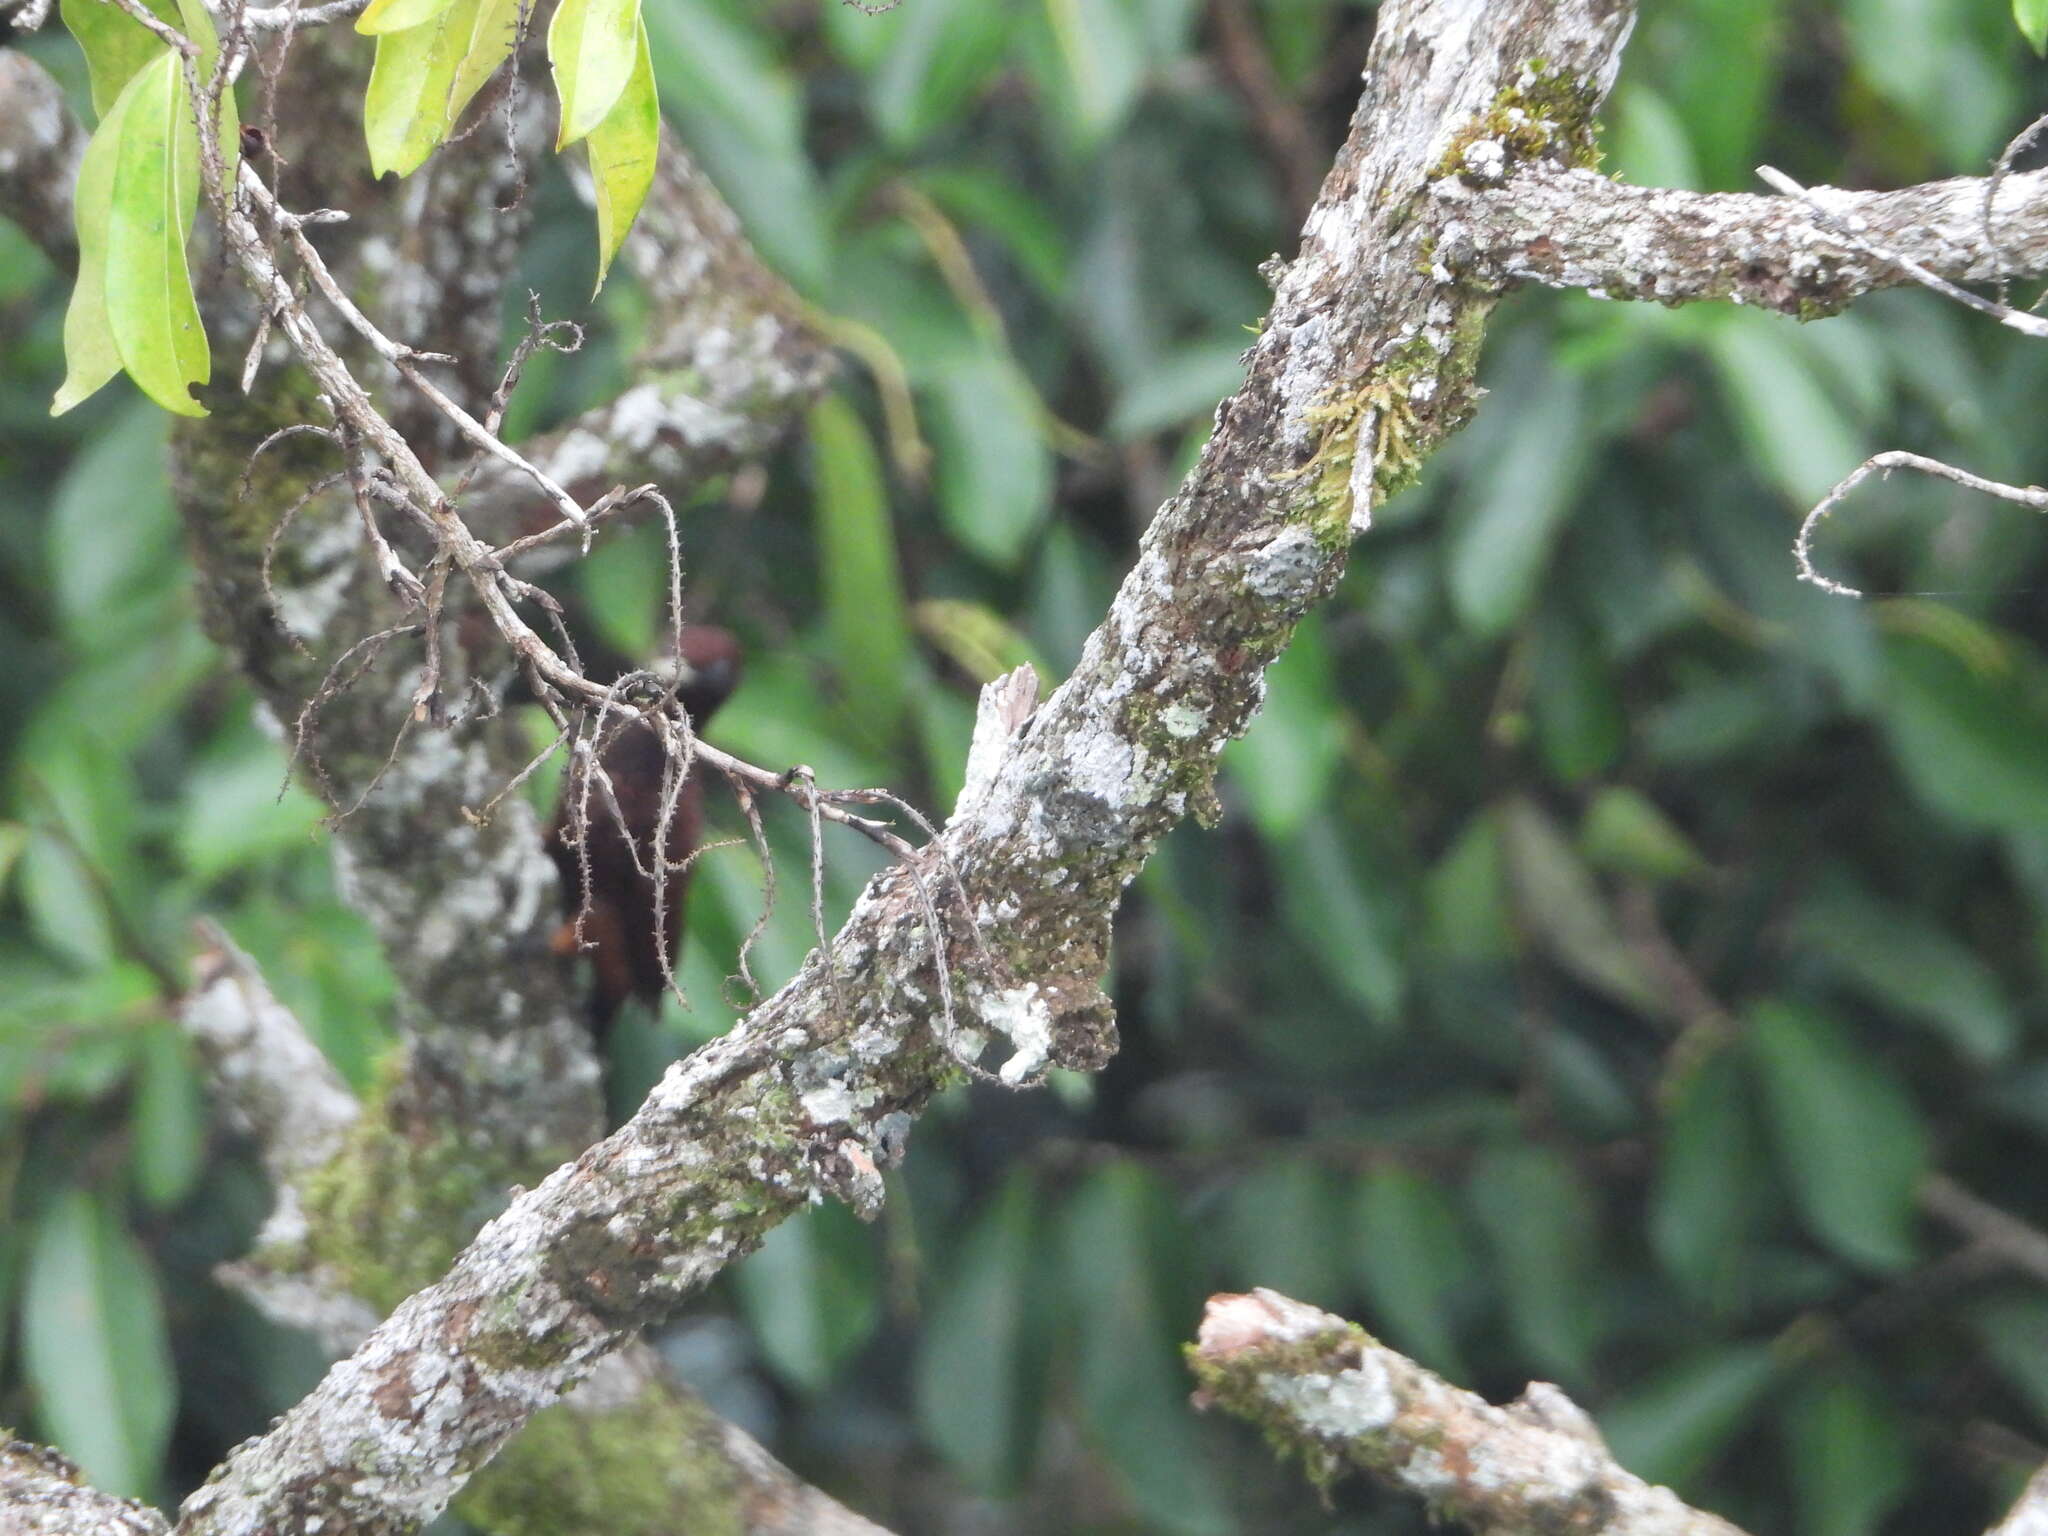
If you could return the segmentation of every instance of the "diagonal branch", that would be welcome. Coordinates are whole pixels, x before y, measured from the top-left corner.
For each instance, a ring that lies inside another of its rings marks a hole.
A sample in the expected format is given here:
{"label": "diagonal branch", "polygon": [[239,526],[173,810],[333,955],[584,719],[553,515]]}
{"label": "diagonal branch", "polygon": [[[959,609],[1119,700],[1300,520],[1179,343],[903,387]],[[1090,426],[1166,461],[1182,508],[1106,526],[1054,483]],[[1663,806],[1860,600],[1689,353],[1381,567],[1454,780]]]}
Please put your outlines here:
{"label": "diagonal branch", "polygon": [[[631,1478],[672,1498],[678,1511],[701,1507],[733,1511],[745,1536],[888,1536],[807,1483],[672,1379],[654,1349],[637,1343],[619,1352],[551,1414],[551,1434],[523,1438],[473,1485],[463,1511],[486,1531],[524,1524],[536,1488],[547,1488],[556,1514],[574,1525],[598,1528],[613,1520],[605,1481],[592,1465],[609,1456],[629,1466]],[[254,1138],[278,1197],[258,1249],[305,1220],[297,1182],[335,1156],[361,1108],[290,1012],[275,999],[257,968],[216,925],[205,923],[194,986],[179,1006],[181,1021],[205,1054],[216,1097]],[[340,1353],[355,1346],[378,1319],[332,1275],[270,1273],[252,1264],[225,1266],[218,1275],[281,1323],[311,1331]],[[50,1512],[41,1529],[50,1536],[88,1531],[141,1536],[165,1529],[152,1510],[124,1529],[122,1505],[75,1487],[76,1473],[49,1452],[0,1450],[0,1504],[12,1508],[44,1495]]]}
{"label": "diagonal branch", "polygon": [[[1257,713],[1265,668],[1341,575],[1352,534],[1474,406],[1473,367],[1493,292],[1433,272],[1425,253],[1442,235],[1426,191],[1455,142],[1481,134],[1512,93],[1518,161],[1581,156],[1634,15],[1611,0],[1396,0],[1382,8],[1362,104],[1249,359],[1249,381],[1224,407],[1200,462],[1148,531],[1138,562],[1066,684],[1013,732],[981,795],[950,822],[918,869],[900,864],[875,878],[830,948],[733,1031],[674,1068],[627,1125],[512,1203],[431,1287],[413,1296],[268,1435],[241,1448],[184,1510],[186,1532],[409,1531],[431,1516],[523,1423],[644,1326],[664,1317],[790,1213],[830,1195],[870,1208],[917,1111],[961,1069],[936,1032],[941,958],[953,971],[961,1037],[1003,1035],[1027,1061],[1093,1069],[1113,1050],[1113,1017],[1100,991],[1114,906],[1166,831],[1210,797],[1216,755]],[[965,899],[929,903],[950,868]],[[972,965],[983,944],[997,963]]]}

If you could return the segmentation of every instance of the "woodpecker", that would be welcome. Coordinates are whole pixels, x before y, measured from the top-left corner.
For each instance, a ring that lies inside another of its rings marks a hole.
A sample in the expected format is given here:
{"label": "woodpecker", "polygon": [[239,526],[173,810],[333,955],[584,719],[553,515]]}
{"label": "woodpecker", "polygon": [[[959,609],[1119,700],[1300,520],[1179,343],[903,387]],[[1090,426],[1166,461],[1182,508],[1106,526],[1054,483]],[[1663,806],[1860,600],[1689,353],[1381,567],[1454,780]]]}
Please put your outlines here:
{"label": "woodpecker", "polygon": [[[703,770],[693,768],[681,789],[662,852],[658,853],[665,751],[656,729],[637,720],[614,732],[598,756],[618,800],[618,816],[595,783],[585,798],[576,771],[569,773],[545,838],[563,883],[567,916],[550,946],[560,955],[576,954],[579,913],[583,951],[592,962],[593,982],[589,1017],[594,1036],[602,1044],[628,997],[656,1007],[665,985],[662,957],[665,950],[671,970],[679,963],[688,875],[672,867],[687,860],[700,839],[703,807]],[[676,683],[678,698],[698,733],[738,684],[742,650],[732,633],[710,625],[684,628],[679,647],[649,670]],[[579,803],[587,810],[582,857],[570,835]],[[653,875],[660,874],[663,853],[667,865],[659,921]]]}

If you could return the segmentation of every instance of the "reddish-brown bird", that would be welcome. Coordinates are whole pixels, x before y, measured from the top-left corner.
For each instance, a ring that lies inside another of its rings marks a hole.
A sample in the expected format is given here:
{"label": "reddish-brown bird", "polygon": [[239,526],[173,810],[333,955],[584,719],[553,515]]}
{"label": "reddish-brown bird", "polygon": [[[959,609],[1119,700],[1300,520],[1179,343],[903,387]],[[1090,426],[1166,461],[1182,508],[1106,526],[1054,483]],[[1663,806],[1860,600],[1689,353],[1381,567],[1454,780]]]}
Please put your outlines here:
{"label": "reddish-brown bird", "polygon": [[[654,729],[637,721],[614,733],[599,758],[613,786],[624,825],[594,783],[587,798],[586,856],[581,857],[569,834],[580,793],[574,772],[568,778],[547,833],[547,845],[562,877],[568,916],[554,937],[556,953],[576,953],[578,913],[582,913],[582,941],[594,973],[589,1019],[601,1042],[629,997],[656,1006],[666,984],[661,956],[674,968],[679,958],[688,872],[675,870],[699,843],[703,810],[702,770],[694,768],[682,787],[662,850],[668,866],[658,920],[653,875],[657,870],[665,748]],[[707,625],[684,629],[679,650],[652,669],[674,668],[678,697],[698,732],[739,683],[742,650],[731,632]]]}

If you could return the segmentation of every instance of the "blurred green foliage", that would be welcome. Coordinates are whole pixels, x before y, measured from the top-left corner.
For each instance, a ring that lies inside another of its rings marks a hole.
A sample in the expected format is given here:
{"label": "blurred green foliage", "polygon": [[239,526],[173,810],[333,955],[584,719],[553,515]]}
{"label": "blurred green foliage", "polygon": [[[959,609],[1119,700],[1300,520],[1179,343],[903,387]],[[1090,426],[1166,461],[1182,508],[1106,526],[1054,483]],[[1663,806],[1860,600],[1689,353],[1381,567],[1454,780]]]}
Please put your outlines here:
{"label": "blurred green foliage", "polygon": [[[1222,826],[1178,833],[1136,886],[1118,927],[1123,1054],[1101,1078],[1026,1097],[978,1087],[935,1108],[875,1228],[828,1208],[788,1224],[713,1297],[746,1337],[719,1356],[701,1319],[668,1341],[713,1395],[806,1472],[904,1531],[958,1529],[965,1495],[992,1529],[1186,1533],[1421,1530],[1418,1511],[1351,1489],[1328,1514],[1245,1433],[1194,1416],[1176,1353],[1209,1289],[1269,1284],[1358,1317],[1393,1344],[1493,1395],[1554,1378],[1596,1413],[1629,1464],[1769,1536],[1979,1531],[2048,1443],[2048,1292],[1923,1214],[1929,1169],[2023,1217],[2048,1220],[2048,539],[2036,521],[1933,482],[1872,483],[1823,535],[1822,561],[1885,596],[1855,604],[1797,586],[1787,548],[1798,512],[1870,451],[1907,446],[2009,481],[2048,481],[2031,403],[2048,396],[2048,351],[1914,292],[1812,326],[1731,308],[1660,309],[1530,293],[1503,306],[1482,369],[1491,399],[1360,545],[1344,588],[1274,671],[1266,714],[1224,760]],[[1351,0],[910,0],[878,17],[824,0],[646,0],[662,101],[777,268],[906,378],[916,431],[855,364],[761,484],[698,488],[683,528],[693,611],[746,633],[749,678],[716,735],[760,763],[809,763],[828,784],[891,784],[938,813],[960,782],[976,682],[1026,656],[1061,674],[1201,437],[1266,301],[1256,263],[1293,245],[1284,148],[1257,130],[1223,11],[1264,57],[1261,91],[1327,155],[1343,134],[1371,17]],[[51,423],[63,289],[14,230],[0,230],[0,1318],[0,1419],[65,1446],[107,1487],[170,1499],[307,1385],[311,1351],[261,1326],[207,1278],[261,1213],[261,1185],[204,1111],[191,1061],[166,1019],[198,914],[222,920],[353,1081],[383,1048],[389,981],[362,924],[335,895],[313,805],[197,625],[161,464],[163,421],[125,385]],[[1609,113],[1609,167],[1641,182],[1740,190],[1763,160],[1812,183],[1876,186],[1981,170],[2048,84],[2005,8],[1917,0],[1672,0],[1642,21]],[[725,980],[761,900],[759,866],[741,849],[702,866],[683,975],[695,1007],[621,1028],[613,1073],[622,1110],[678,1050],[725,1029],[745,1002]],[[583,354],[537,357],[513,422],[533,431],[617,388],[645,302],[615,273]],[[629,651],[651,647],[660,620],[660,534],[612,534],[570,582],[587,624]],[[527,277],[557,315],[581,315],[595,270],[587,219],[559,179],[543,182]],[[766,985],[790,974],[810,939],[802,898],[785,895],[752,958]],[[874,852],[833,838],[827,895],[843,913]],[[771,829],[786,892],[802,887],[803,820],[783,807]],[[83,89],[61,34],[32,45]]]}

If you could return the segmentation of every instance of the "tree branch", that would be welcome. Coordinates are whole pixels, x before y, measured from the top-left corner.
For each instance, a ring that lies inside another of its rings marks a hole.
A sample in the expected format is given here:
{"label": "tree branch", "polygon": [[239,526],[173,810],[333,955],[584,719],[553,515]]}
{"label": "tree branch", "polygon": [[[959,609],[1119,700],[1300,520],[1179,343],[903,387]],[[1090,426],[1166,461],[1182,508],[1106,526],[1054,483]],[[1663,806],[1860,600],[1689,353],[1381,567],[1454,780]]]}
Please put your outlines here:
{"label": "tree branch", "polygon": [[[742,1431],[719,1417],[672,1378],[653,1349],[637,1342],[614,1356],[550,1415],[550,1431],[523,1437],[467,1490],[462,1512],[483,1530],[532,1524],[532,1510],[544,1505],[560,1530],[597,1530],[615,1523],[623,1496],[640,1509],[673,1505],[681,1530],[735,1529],[753,1536],[888,1536],[802,1481]],[[299,1180],[336,1157],[361,1108],[291,1014],[278,1003],[252,962],[213,924],[203,924],[194,986],[179,1008],[180,1018],[206,1056],[215,1095],[254,1137],[278,1198],[256,1245],[259,1252],[299,1242],[306,1220],[298,1195]],[[329,1273],[279,1273],[245,1263],[224,1266],[218,1278],[241,1291],[276,1321],[315,1333],[337,1355],[355,1347],[377,1322],[377,1314]],[[67,1494],[49,1532],[95,1530],[107,1512]],[[0,1459],[0,1500],[6,1496],[6,1463]],[[27,1465],[39,1477],[47,1452]]]}
{"label": "tree branch", "polygon": [[[1138,563],[1066,684],[1014,733],[984,793],[950,822],[922,869],[897,865],[872,882],[831,947],[731,1033],[673,1069],[627,1125],[511,1204],[432,1287],[412,1297],[268,1435],[240,1449],[184,1510],[186,1532],[408,1531],[430,1517],[523,1422],[644,1325],[662,1318],[789,1213],[829,1195],[871,1211],[916,1111],[962,1067],[934,1032],[941,957],[960,979],[961,1047],[1002,1034],[1013,1057],[1079,1068],[1098,1067],[1113,1049],[1113,1018],[1099,990],[1114,906],[1166,830],[1210,797],[1216,755],[1256,714],[1264,669],[1341,574],[1352,534],[1473,406],[1476,353],[1493,292],[1434,274],[1423,254],[1441,235],[1425,192],[1457,140],[1483,137],[1505,91],[1523,101],[1512,152],[1528,160],[1582,156],[1633,16],[1626,4],[1408,0],[1383,7],[1361,108],[1249,359],[1250,372],[1189,479],[1149,529]],[[947,901],[941,925],[929,892],[953,890],[938,872],[953,870],[965,899]]]}
{"label": "tree branch", "polygon": [[1737,1526],[1689,1507],[1668,1489],[1646,1483],[1616,1463],[1592,1420],[1553,1385],[1533,1382],[1513,1404],[1499,1408],[1442,1380],[1344,1320],[1267,1289],[1211,1296],[1189,1359],[1201,1387],[1197,1402],[1222,1408],[1259,1426],[1283,1454],[1299,1455],[1311,1479],[1322,1486],[1359,1472],[1427,1503],[1433,1519],[1453,1518],[1481,1536],[1520,1536],[1535,1530],[1568,1530],[1583,1536],[1742,1536]]}
{"label": "tree branch", "polygon": [[97,1492],[84,1484],[78,1468],[58,1452],[0,1433],[0,1513],[6,1514],[8,1536],[164,1536],[170,1526],[161,1514],[145,1505]]}
{"label": "tree branch", "polygon": [[[694,485],[766,453],[833,372],[830,346],[803,320],[804,304],[759,260],[730,210],[672,130],[664,125],[654,184],[624,250],[625,259],[647,290],[651,308],[646,341],[634,364],[631,388],[522,448],[529,459],[586,501],[612,486],[652,480],[672,486]],[[465,516],[499,543],[554,525],[527,485],[498,464],[487,464],[464,495]]]}
{"label": "tree branch", "polygon": [[2048,170],[2007,176],[1997,188],[1996,207],[1986,212],[1986,179],[1956,178],[1883,193],[1810,188],[1805,195],[1833,221],[1854,228],[1863,240],[1846,239],[1796,197],[1692,192],[1630,186],[1584,170],[1534,170],[1492,189],[1477,189],[1456,179],[1438,183],[1437,195],[1457,208],[1437,258],[1456,268],[1505,280],[1584,289],[1605,297],[1674,303],[1729,299],[1805,318],[1835,313],[1865,293],[1914,281],[1900,266],[1865,247],[1881,247],[1954,282],[1981,282],[2048,271]]}
{"label": "tree branch", "polygon": [[72,202],[79,164],[89,133],[70,108],[55,80],[34,60],[18,50],[0,50],[0,214],[19,225],[56,267],[68,275],[76,270],[77,254]]}

